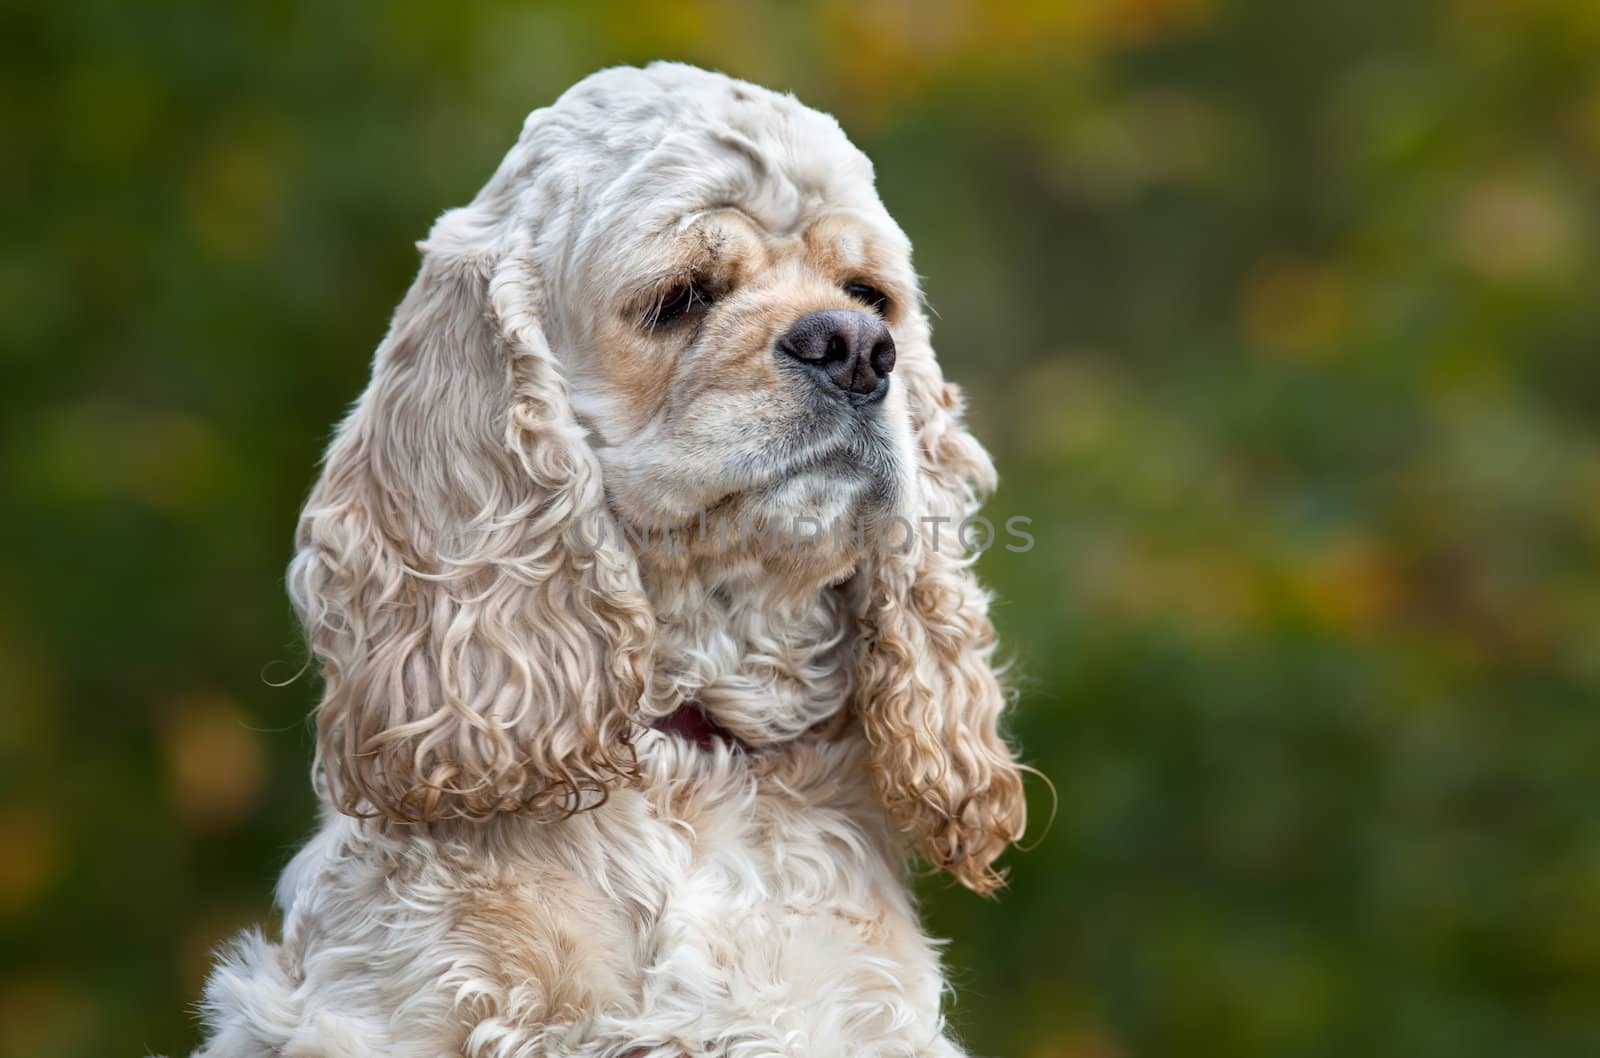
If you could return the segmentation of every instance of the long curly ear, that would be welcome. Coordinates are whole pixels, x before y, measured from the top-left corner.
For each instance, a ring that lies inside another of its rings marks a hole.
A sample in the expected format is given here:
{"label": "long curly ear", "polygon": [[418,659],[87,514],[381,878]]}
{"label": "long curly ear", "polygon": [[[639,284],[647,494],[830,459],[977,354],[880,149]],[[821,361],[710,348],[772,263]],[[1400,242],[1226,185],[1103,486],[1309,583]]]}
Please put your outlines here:
{"label": "long curly ear", "polygon": [[583,539],[619,538],[607,522],[598,464],[568,406],[566,387],[540,325],[538,285],[524,249],[484,252],[496,216],[474,206],[444,216],[426,244],[421,270],[376,355],[371,383],[339,430],[300,521],[288,587],[326,684],[318,716],[318,783],[340,811],[410,822],[487,816],[501,811],[568,813],[602,800],[608,785],[633,773],[630,733],[643,687],[652,622],[631,556],[615,547],[587,548]]}
{"label": "long curly ear", "polygon": [[[920,855],[980,894],[992,893],[1004,880],[992,862],[1024,833],[1025,807],[1020,770],[997,726],[1007,698],[991,662],[996,642],[988,613],[989,598],[962,552],[956,529],[995,485],[995,471],[986,453],[962,423],[960,391],[944,381],[928,344],[926,322],[919,317],[907,321],[898,337],[904,354],[893,378],[906,389],[917,466],[904,517],[921,528],[901,550],[897,534],[871,556],[858,674],[859,708],[878,786],[893,823],[916,838]],[[926,528],[941,526],[936,542]]]}

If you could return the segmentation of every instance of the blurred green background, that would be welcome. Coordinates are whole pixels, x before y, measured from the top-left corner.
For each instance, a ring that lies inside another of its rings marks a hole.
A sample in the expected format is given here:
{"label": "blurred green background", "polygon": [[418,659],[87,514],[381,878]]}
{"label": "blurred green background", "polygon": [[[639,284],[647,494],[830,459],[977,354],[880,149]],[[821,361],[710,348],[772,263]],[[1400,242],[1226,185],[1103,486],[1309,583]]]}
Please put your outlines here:
{"label": "blurred green background", "polygon": [[[280,583],[297,510],[331,426],[357,392],[433,216],[470,198],[514,139],[523,115],[598,66],[670,56],[725,69],[829,109],[878,164],[882,196],[916,243],[946,370],[971,390],[974,418],[1006,480],[989,513],[1032,516],[1036,550],[983,559],[1024,684],[1015,731],[1060,792],[1060,811],[999,902],[982,902],[934,877],[922,883],[934,930],[952,938],[957,1028],[978,1053],[1025,1058],[1600,1055],[1600,2],[1148,0],[602,4],[130,3],[84,0],[0,13],[0,194],[7,226],[0,252],[0,1057],[185,1054],[210,946],[267,916],[274,876],[311,827],[307,679],[282,686],[304,657]],[[1050,799],[1034,784],[1039,834]]]}

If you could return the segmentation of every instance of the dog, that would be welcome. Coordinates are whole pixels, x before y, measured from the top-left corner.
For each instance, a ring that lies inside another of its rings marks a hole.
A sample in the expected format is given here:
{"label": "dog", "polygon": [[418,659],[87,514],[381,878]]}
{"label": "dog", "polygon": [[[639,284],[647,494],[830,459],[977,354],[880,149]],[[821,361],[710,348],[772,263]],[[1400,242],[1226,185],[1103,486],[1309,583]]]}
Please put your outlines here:
{"label": "dog", "polygon": [[1022,771],[999,726],[1007,699],[996,671],[988,598],[953,532],[996,483],[991,459],[962,423],[962,398],[937,367],[906,237],[878,200],[872,166],[832,119],[783,94],[681,64],[597,72],[527,119],[517,143],[470,205],[444,213],[421,245],[421,269],[376,353],[370,383],[337,430],[300,520],[287,585],[323,681],[313,776],[323,807],[320,829],[283,872],[281,941],[250,930],[221,951],[204,993],[202,1058],[714,1058],[963,1055],[940,1013],[946,987],[937,944],[922,931],[907,880],[917,859],[985,895],[1003,882],[995,860],[1025,829]]}

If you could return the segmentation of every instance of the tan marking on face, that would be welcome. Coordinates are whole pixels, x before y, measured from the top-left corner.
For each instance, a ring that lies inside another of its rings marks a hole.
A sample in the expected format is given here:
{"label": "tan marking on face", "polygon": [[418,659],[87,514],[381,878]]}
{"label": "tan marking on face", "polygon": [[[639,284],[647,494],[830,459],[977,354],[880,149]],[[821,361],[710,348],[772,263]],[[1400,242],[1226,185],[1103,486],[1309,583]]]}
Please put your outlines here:
{"label": "tan marking on face", "polygon": [[641,428],[670,393],[673,363],[670,358],[662,355],[655,342],[640,330],[632,320],[611,316],[602,321],[594,338],[599,351],[600,370],[608,391],[618,399],[619,411],[624,417],[623,428],[630,432]]}
{"label": "tan marking on face", "polygon": [[[853,282],[862,282],[877,288],[889,296],[891,303],[888,321],[892,324],[902,317],[913,298],[910,276],[903,249],[891,243],[858,218],[847,213],[830,213],[820,218],[806,231],[804,238],[808,259],[817,271],[830,277],[838,288]],[[851,307],[860,308],[860,304],[850,299]]]}
{"label": "tan marking on face", "polygon": [[851,275],[866,267],[868,252],[867,239],[860,223],[847,215],[835,213],[822,216],[808,228],[803,236],[808,256],[819,271],[838,277]]}
{"label": "tan marking on face", "polygon": [[[675,376],[687,347],[695,342],[704,319],[717,305],[700,317],[649,332],[640,324],[653,299],[664,296],[677,279],[665,278],[658,283],[625,299],[617,311],[606,315],[596,333],[596,343],[601,351],[601,372],[610,391],[619,398],[635,429],[644,424],[671,398]],[[649,275],[700,282],[717,301],[742,289],[750,275],[759,274],[770,262],[763,238],[749,219],[735,210],[718,210],[700,216],[678,237]]]}

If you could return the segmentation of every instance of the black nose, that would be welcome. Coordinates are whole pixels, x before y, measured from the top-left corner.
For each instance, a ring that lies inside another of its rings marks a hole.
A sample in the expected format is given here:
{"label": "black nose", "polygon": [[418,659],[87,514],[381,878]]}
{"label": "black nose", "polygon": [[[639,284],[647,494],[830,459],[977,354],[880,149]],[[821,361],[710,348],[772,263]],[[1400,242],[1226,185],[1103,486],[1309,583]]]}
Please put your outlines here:
{"label": "black nose", "polygon": [[858,405],[880,400],[888,391],[888,377],[896,362],[895,344],[885,323],[875,315],[851,310],[831,310],[811,313],[798,319],[776,343],[779,353],[806,365],[820,384]]}

